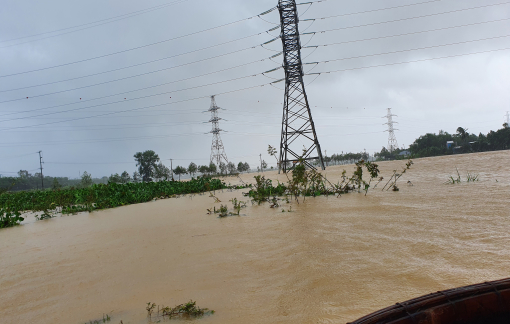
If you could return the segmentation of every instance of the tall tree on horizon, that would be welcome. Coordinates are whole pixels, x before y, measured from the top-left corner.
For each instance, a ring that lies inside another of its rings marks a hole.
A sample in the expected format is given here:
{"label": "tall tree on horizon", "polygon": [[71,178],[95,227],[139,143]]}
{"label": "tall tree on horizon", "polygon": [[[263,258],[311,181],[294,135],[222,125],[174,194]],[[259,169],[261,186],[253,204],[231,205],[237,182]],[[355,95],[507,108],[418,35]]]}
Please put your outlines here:
{"label": "tall tree on horizon", "polygon": [[143,152],[137,152],[134,156],[137,163],[138,170],[142,178],[142,182],[151,182],[154,175],[155,167],[156,169],[157,164],[160,160],[159,156],[152,150],[148,150]]}

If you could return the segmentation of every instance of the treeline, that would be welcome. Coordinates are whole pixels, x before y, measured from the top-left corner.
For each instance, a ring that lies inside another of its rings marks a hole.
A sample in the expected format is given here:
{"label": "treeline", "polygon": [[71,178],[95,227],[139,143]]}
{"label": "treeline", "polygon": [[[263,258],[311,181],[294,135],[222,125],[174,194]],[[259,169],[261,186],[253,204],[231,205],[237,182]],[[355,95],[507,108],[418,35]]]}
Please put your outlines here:
{"label": "treeline", "polygon": [[473,133],[469,133],[468,130],[462,127],[458,127],[455,133],[451,134],[442,130],[438,134],[434,133],[428,133],[419,137],[410,145],[408,150],[398,149],[390,152],[384,146],[380,152],[375,154],[378,160],[383,160],[402,159],[410,157],[416,158],[455,154],[473,153],[480,152],[503,150],[510,149],[510,130],[509,125],[505,123],[502,128],[496,131],[491,131],[486,134],[480,133],[477,135]]}
{"label": "treeline", "polygon": [[[438,135],[429,133],[419,137],[410,145],[409,150],[413,156],[419,157],[423,157],[463,153],[469,153],[490,151],[505,150],[510,149],[510,127],[505,123],[502,128],[496,131],[491,131],[487,134],[479,133],[478,135],[467,132],[468,130],[461,127],[457,128],[456,134],[450,134],[441,130]],[[447,145],[448,141],[451,143]]]}
{"label": "treeline", "polygon": [[[44,186],[44,190],[49,188],[54,189],[70,187],[81,187],[82,183],[82,179],[70,179],[67,177],[56,177],[46,176],[41,180],[40,173],[31,174],[25,170],[20,170],[17,177],[0,177],[0,188],[5,190],[16,191],[40,189]],[[85,182],[89,184],[98,184],[102,183],[106,184],[108,181],[108,177],[96,178],[91,178],[89,174],[85,172],[82,176],[86,180]]]}
{"label": "treeline", "polygon": [[353,164],[361,160],[369,161],[369,154],[365,152],[355,153],[343,153],[343,152],[339,154],[334,154],[329,157],[327,156],[324,157],[324,161],[328,166],[333,165]]}
{"label": "treeline", "polygon": [[226,164],[221,162],[218,166],[212,162],[208,165],[198,165],[192,162],[186,167],[178,166],[172,170],[163,164],[158,156],[152,149],[144,152],[139,152],[134,155],[138,170],[131,176],[126,170],[121,174],[113,174],[108,178],[108,182],[115,183],[125,183],[154,182],[174,180],[177,175],[179,182],[182,175],[189,174],[192,178],[199,174],[203,176],[226,175],[233,175],[251,170],[247,162],[240,162],[236,165],[231,162]]}
{"label": "treeline", "polygon": [[[221,162],[218,166],[213,163],[206,165],[198,165],[191,162],[188,167],[177,166],[172,170],[163,164],[158,156],[152,149],[144,152],[138,152],[134,156],[136,162],[137,170],[132,174],[126,171],[110,175],[110,177],[94,178],[87,172],[82,173],[81,179],[70,179],[66,177],[44,177],[44,189],[50,189],[54,190],[63,189],[73,189],[86,188],[96,184],[106,184],[111,183],[120,184],[150,182],[173,181],[177,179],[180,181],[181,176],[188,174],[192,177],[199,175],[203,176],[232,175],[249,171],[251,166],[246,162],[239,162],[237,165],[231,162],[227,164]],[[28,171],[20,170],[17,177],[0,177],[0,193],[7,191],[17,191],[38,190],[42,189],[42,184],[40,173],[30,174]],[[263,167],[267,167],[264,161]]]}

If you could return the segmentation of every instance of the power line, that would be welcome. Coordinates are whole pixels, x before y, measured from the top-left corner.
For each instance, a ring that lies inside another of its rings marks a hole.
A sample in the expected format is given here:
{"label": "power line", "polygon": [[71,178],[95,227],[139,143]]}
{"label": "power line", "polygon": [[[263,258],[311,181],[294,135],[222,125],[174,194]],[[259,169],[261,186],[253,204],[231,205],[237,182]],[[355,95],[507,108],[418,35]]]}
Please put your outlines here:
{"label": "power line", "polygon": [[[176,67],[168,67],[170,68],[165,68],[131,76],[102,82],[80,87],[69,89],[48,93],[32,96],[29,98],[35,98],[73,91],[92,87],[120,81],[147,75],[164,71],[175,68]],[[247,63],[228,68],[222,69],[217,71],[211,72],[197,76],[174,81],[165,83],[158,86],[171,84],[209,75],[233,69],[264,61],[270,59],[266,57],[266,58],[257,60]],[[17,98],[19,99],[14,99],[0,102],[1,103],[6,103],[16,101],[27,100],[24,98]],[[274,55],[270,57],[273,58],[279,55]],[[144,89],[151,88],[152,87],[147,87]],[[125,92],[120,94],[125,94]]]}
{"label": "power line", "polygon": [[[14,73],[6,75],[1,75],[0,78],[8,77],[18,75],[30,73],[39,71],[46,70],[69,65],[80,63],[106,57],[144,48],[183,38],[209,31],[228,26],[252,19],[259,15],[255,15],[250,17],[231,22],[206,29],[179,36],[156,42],[127,49],[86,59],[76,61],[57,65],[52,66],[38,69],[30,70],[22,72]],[[248,37],[256,36],[264,33],[258,33]]]}
{"label": "power line", "polygon": [[[399,62],[382,64],[370,66],[360,67],[345,69],[330,71],[319,72],[310,74],[310,75],[325,74],[349,71],[381,67],[385,66],[389,66],[420,62],[443,59],[464,56],[487,53],[506,50],[510,49],[510,48],[503,48],[499,49],[469,53],[453,55],[431,58],[416,60]],[[188,99],[179,101],[172,103],[165,103],[161,104],[118,111],[97,115],[70,119],[62,121],[58,121],[28,126],[22,126],[3,129],[4,131],[9,130],[30,127],[46,125],[65,122],[72,121],[87,119],[128,112],[146,109],[150,108],[179,103],[206,98],[207,97],[198,97],[196,98]],[[236,90],[220,93],[224,94],[247,90],[264,86],[270,84],[262,84],[255,86]],[[215,84],[231,81],[233,80],[228,80],[222,82],[212,83]],[[283,80],[278,80],[270,83],[276,83]]]}
{"label": "power line", "polygon": [[[505,37],[509,37],[510,35],[503,35],[501,36],[497,36],[473,40],[452,43],[436,45],[424,47],[408,49],[403,50],[379,53],[356,56],[323,61],[308,63],[306,64],[315,64],[328,63],[336,61],[367,57],[392,54],[433,48],[456,45],[486,40],[501,38]],[[86,109],[93,107],[101,106],[123,102],[126,102],[121,100],[111,103],[107,103],[99,105],[79,108],[44,114],[37,115],[33,116],[16,118],[4,120],[0,121],[1,122],[37,117],[62,113]],[[265,59],[259,60],[254,61],[244,64],[233,67],[220,70],[197,76],[165,83],[164,85],[183,81],[208,75],[232,69],[267,60],[268,58]],[[137,98],[129,99],[130,101],[133,100],[166,94],[183,90],[176,90],[174,91],[166,92]],[[277,68],[272,70],[264,72],[263,74],[275,71],[280,68]],[[49,107],[47,108],[36,109],[38,110],[48,109],[53,107]],[[125,94],[124,92],[119,94]]]}
{"label": "power line", "polygon": [[444,44],[415,48],[402,50],[394,51],[379,53],[363,55],[344,58],[334,59],[326,61],[321,61],[317,62],[307,63],[305,64],[320,64],[332,62],[336,61],[353,59],[358,58],[370,57],[375,56],[392,54],[420,50],[429,49],[447,46],[457,45],[487,40],[497,39],[501,38],[510,37],[510,34],[504,35],[485,38],[473,40],[459,42]]}
{"label": "power line", "polygon": [[509,50],[510,48],[503,48],[499,49],[476,52],[463,54],[452,55],[440,57],[416,60],[399,62],[376,65],[370,66],[360,67],[345,69],[330,71],[313,73],[309,75],[320,74],[324,74],[341,72],[373,68],[388,66],[398,65],[412,63],[422,62],[436,60],[444,59],[463,56],[473,55],[493,52],[500,51]]}
{"label": "power line", "polygon": [[502,5],[510,4],[510,2],[501,2],[503,3],[492,4],[480,6],[461,9],[453,10],[442,12],[436,13],[417,16],[397,19],[386,21],[371,23],[344,27],[326,30],[315,32],[309,32],[302,35],[309,34],[314,34],[342,30],[355,28],[371,26],[408,20],[423,18],[430,17],[447,14],[458,12],[471,10],[490,7]]}
{"label": "power line", "polygon": [[1,48],[4,48],[23,44],[55,37],[76,32],[119,21],[125,19],[133,17],[164,8],[170,6],[183,3],[190,0],[179,0],[172,3],[170,3],[156,6],[113,17],[79,25],[63,28],[55,30],[32,35],[15,38],[7,40],[0,41],[2,43],[39,36],[47,34],[55,33],[66,30],[73,29],[89,25],[94,25],[88,27],[82,28],[67,32],[38,39],[27,41],[26,42],[9,45]]}
{"label": "power line", "polygon": [[[231,79],[207,84],[198,86],[169,91],[161,93],[134,98],[122,100],[113,103],[115,103],[117,103],[142,99],[158,96],[165,94],[170,94],[178,92],[209,86],[244,79],[257,76],[263,73],[256,73],[258,74],[253,74],[241,77]],[[93,106],[70,109],[56,112],[47,113],[25,117],[21,117],[5,120],[1,120],[0,123],[3,122],[18,120],[22,119],[26,119],[44,116],[72,112],[106,105],[111,103],[101,104]]]}
{"label": "power line", "polygon": [[[169,102],[161,104],[130,109],[119,111],[112,112],[91,116],[82,117],[78,118],[74,118],[62,121],[58,121],[27,126],[22,126],[2,129],[1,131],[31,127],[46,125],[72,121],[88,119],[100,117],[128,112],[141,110],[150,108],[163,106],[192,101],[210,97],[208,96],[200,96],[202,97],[197,97],[174,102],[170,103]],[[260,87],[264,86],[269,84],[263,84],[254,86],[225,92],[216,95],[220,95],[232,93]],[[221,82],[213,83],[214,84],[223,83]]]}
{"label": "power line", "polygon": [[[421,33],[438,31],[447,29],[465,27],[474,25],[505,21],[510,18],[503,18],[505,19],[500,19],[475,23],[459,25],[434,29],[415,32],[385,36],[370,38],[347,41],[343,42],[320,45],[308,46],[308,48],[315,47],[323,46],[338,45],[348,43],[357,42],[368,41],[393,37],[397,37],[404,36]],[[113,96],[125,94],[148,89],[165,85],[170,83],[164,83],[157,85],[138,89],[126,92],[123,92],[111,95],[96,98],[80,101],[73,103],[66,104],[36,109],[22,111],[18,112],[14,112],[7,114],[0,115],[0,117],[9,115],[29,112],[43,110],[81,103],[95,100],[102,99]],[[256,46],[238,50],[241,51],[248,49],[258,47]],[[227,53],[223,55],[228,55],[236,52]],[[220,56],[211,57],[213,58],[220,57]],[[14,90],[19,90],[17,89],[11,89]],[[10,90],[4,90],[7,91],[12,91]],[[184,65],[179,65],[179,67]],[[191,62],[190,64],[195,62]]]}
{"label": "power line", "polygon": [[320,20],[332,18],[348,16],[353,15],[362,14],[387,10],[403,8],[408,7],[419,5],[428,4],[442,1],[446,1],[444,0],[429,0],[431,1],[426,1],[422,2],[409,4],[390,7],[381,8],[362,11],[356,12],[337,15],[319,18],[301,20],[301,21]]}
{"label": "power line", "polygon": [[[85,144],[129,141],[155,139],[163,139],[175,137],[182,137],[195,136],[199,135],[204,137],[205,133],[201,132],[197,132],[195,133],[187,133],[171,134],[161,135],[141,136],[131,137],[109,138],[69,141],[57,141],[37,143],[31,142],[21,142],[4,144],[0,144],[0,147],[34,146],[44,146],[67,145]],[[277,138],[278,134],[258,133],[233,132],[227,133],[238,136],[246,136],[273,137]],[[323,135],[324,137],[351,136],[383,133],[383,131],[378,131],[376,132],[351,133]]]}
{"label": "power line", "polygon": [[[153,71],[118,79],[82,87],[34,96],[29,97],[32,98],[81,89],[102,84],[119,81],[131,78],[145,75],[179,67],[203,61],[228,55],[250,49],[256,48],[258,46],[252,46],[239,50],[216,56],[168,68]],[[128,68],[142,65],[179,56],[229,43],[234,42],[229,40],[229,42],[218,44],[208,47],[160,59],[142,63],[130,66],[79,77],[63,80],[42,84],[13,89],[5,90],[0,91],[1,92],[5,92],[18,90],[41,86],[53,84],[93,76],[116,71]],[[484,22],[474,23],[442,28],[416,32],[394,35],[357,40],[321,45],[307,46],[307,48],[336,45],[364,41],[380,39],[384,38],[402,36],[420,33],[468,26],[486,23],[508,20],[509,18],[501,19]],[[28,97],[14,99],[1,102],[0,103],[6,103],[14,101],[26,100]],[[325,30],[327,31],[313,32],[313,34],[318,33],[328,32],[333,30]],[[352,28],[357,26],[352,26],[344,28]],[[21,112],[15,112],[11,114],[16,114]],[[442,0],[433,0],[437,2]],[[409,20],[413,18],[405,18]],[[6,115],[11,115],[9,114],[3,114]],[[259,33],[259,35],[264,33]],[[240,40],[238,39],[233,41]],[[255,35],[251,35],[250,37]]]}
{"label": "power line", "polygon": [[427,30],[414,32],[384,36],[381,36],[369,38],[354,40],[326,44],[320,45],[315,45],[303,47],[304,48],[308,48],[323,47],[337,45],[348,44],[348,43],[368,41],[396,37],[406,36],[423,33],[439,31],[449,29],[464,27],[490,23],[496,22],[500,22],[509,20],[510,18],[502,18],[504,19],[499,19],[481,22],[452,26],[446,27]]}
{"label": "power line", "polygon": [[[173,58],[181,56],[186,55],[220,46],[248,38],[258,35],[264,34],[265,33],[260,33],[249,36],[218,44],[179,54],[163,58],[150,61],[129,66],[106,71],[96,73],[78,77],[62,80],[35,85],[24,87],[5,90],[1,90],[0,93],[21,90],[36,87],[71,81],[88,77],[95,76],[107,73],[115,72],[121,70],[139,66]],[[169,68],[162,69],[151,72],[129,77],[128,78],[139,76],[147,74],[185,66],[197,63],[206,61],[212,59],[221,57],[237,53],[251,49],[257,48],[260,44],[259,45],[247,47],[239,50],[233,51],[227,53],[214,56],[207,58],[194,61],[182,64],[177,65]],[[4,103],[13,101],[22,100],[26,99],[26,97],[7,101],[0,102],[0,103]],[[75,90],[79,88],[68,90],[68,91]],[[118,80],[123,80],[127,78],[118,79]],[[34,99],[34,96],[29,97]],[[103,83],[99,83],[95,85],[102,84]],[[118,81],[116,80],[112,81],[109,82]]]}

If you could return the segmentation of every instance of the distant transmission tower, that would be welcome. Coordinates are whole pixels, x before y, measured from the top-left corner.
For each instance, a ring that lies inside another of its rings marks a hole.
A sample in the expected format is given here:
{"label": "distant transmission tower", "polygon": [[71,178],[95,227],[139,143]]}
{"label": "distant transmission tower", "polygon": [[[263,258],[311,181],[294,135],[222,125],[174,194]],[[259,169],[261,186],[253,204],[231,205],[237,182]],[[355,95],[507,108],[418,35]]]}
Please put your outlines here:
{"label": "distant transmission tower", "polygon": [[388,119],[388,122],[382,125],[388,125],[388,129],[387,132],[389,133],[388,144],[388,149],[391,153],[392,152],[399,147],[397,141],[394,131],[399,129],[394,129],[393,125],[399,123],[393,121],[392,117],[398,117],[397,115],[393,115],[391,112],[391,108],[387,108],[388,112],[386,116],[382,117]]}
{"label": "distant transmission tower", "polygon": [[208,111],[211,112],[211,118],[209,122],[212,123],[212,128],[211,132],[213,135],[211,150],[210,162],[214,163],[219,166],[223,159],[227,165],[228,161],[221,138],[220,134],[223,130],[219,128],[219,121],[223,119],[218,117],[218,111],[220,108],[216,105],[215,98],[214,94],[211,98],[211,105]]}
{"label": "distant transmission tower", "polygon": [[505,118],[506,116],[506,123],[509,127],[510,125],[510,115],[508,111],[507,112]]}
{"label": "distant transmission tower", "polygon": [[[279,9],[281,24],[281,37],[283,46],[285,77],[285,92],[282,123],[282,127],[280,151],[280,163],[279,170],[287,171],[287,163],[297,161],[302,157],[309,168],[316,169],[309,161],[318,159],[320,165],[323,170],[325,169],[324,162],[319,142],[316,133],[303,81],[303,69],[301,57],[301,48],[299,31],[298,26],[299,19],[295,0],[279,0],[278,10]],[[317,151],[317,156],[312,156],[314,151]]]}

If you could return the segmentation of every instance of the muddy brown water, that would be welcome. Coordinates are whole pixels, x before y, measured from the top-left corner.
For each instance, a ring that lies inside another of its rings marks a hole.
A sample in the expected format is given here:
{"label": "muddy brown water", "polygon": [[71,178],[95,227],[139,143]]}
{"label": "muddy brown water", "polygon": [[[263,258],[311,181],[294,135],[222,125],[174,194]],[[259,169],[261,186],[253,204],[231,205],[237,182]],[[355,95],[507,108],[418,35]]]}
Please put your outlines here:
{"label": "muddy brown water", "polygon": [[[112,317],[111,323],[148,323],[145,308],[147,301],[172,306],[192,299],[217,312],[196,321],[202,323],[345,323],[384,307],[431,292],[510,276],[510,151],[501,152],[418,159],[402,180],[399,192],[373,190],[367,195],[352,193],[338,198],[328,197],[307,198],[305,203],[292,203],[292,212],[270,209],[268,205],[249,206],[240,213],[246,216],[221,218],[206,214],[206,209],[221,205],[206,195],[163,200],[97,212],[37,221],[29,218],[23,226],[0,230],[0,323],[83,323],[102,318],[104,312]],[[456,174],[456,165],[465,181],[466,171],[479,174],[480,182],[443,185],[448,176]],[[325,173],[329,179],[338,180],[344,168],[351,174],[353,165],[329,167]],[[393,169],[403,166],[405,161],[380,163],[383,176],[389,177]],[[245,201],[241,191],[215,193],[224,204],[234,197]],[[286,176],[266,171],[265,176],[284,181]],[[245,181],[253,181],[252,175],[243,175]],[[235,178],[228,178],[233,184],[240,181]]]}

